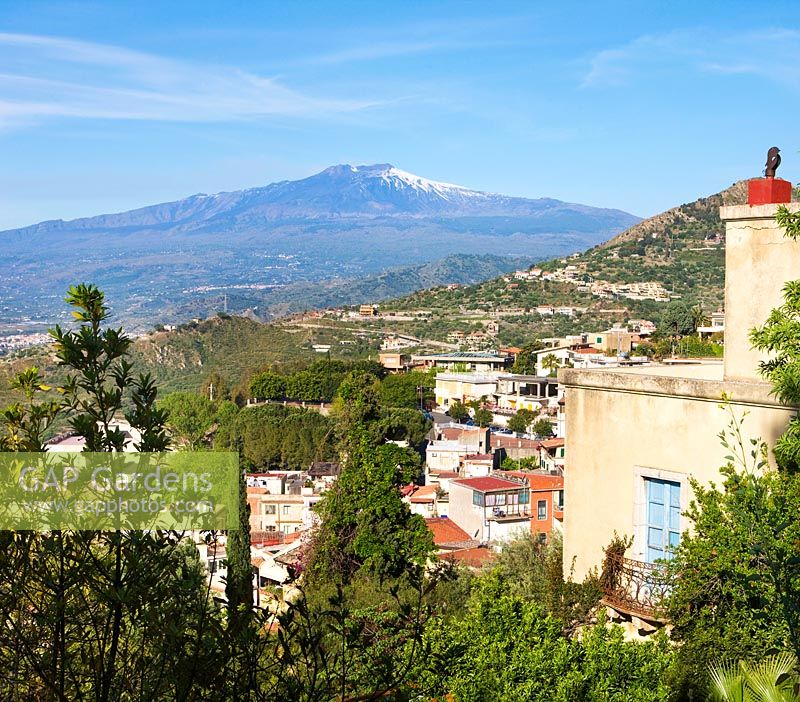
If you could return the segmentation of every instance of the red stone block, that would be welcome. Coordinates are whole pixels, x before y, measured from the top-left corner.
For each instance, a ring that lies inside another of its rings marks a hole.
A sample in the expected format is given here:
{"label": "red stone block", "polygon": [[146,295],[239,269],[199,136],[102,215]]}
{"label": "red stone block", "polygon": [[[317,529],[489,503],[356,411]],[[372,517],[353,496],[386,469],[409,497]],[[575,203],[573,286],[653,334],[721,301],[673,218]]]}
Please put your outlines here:
{"label": "red stone block", "polygon": [[779,204],[788,203],[791,201],[792,189],[792,185],[789,181],[778,178],[759,178],[748,181],[748,205]]}

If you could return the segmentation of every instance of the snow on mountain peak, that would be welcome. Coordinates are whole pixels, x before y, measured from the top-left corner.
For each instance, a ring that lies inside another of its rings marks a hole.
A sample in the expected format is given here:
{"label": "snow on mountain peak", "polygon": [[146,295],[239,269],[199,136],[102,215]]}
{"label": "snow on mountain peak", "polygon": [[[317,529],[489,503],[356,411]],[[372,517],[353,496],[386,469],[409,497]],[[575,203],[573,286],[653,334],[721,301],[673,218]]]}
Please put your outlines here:
{"label": "snow on mountain peak", "polygon": [[468,197],[485,197],[485,193],[478,192],[459,185],[431,180],[408,172],[387,163],[358,166],[349,166],[351,172],[367,178],[379,179],[395,190],[403,190],[407,188],[449,200],[454,196],[461,198]]}

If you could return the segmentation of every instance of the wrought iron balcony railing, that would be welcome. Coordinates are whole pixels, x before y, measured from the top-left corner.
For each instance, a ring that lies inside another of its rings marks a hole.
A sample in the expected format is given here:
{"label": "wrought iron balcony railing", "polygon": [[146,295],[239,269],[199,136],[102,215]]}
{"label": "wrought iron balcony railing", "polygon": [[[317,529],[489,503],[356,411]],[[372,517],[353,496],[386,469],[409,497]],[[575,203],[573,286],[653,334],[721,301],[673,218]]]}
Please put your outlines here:
{"label": "wrought iron balcony railing", "polygon": [[663,564],[652,564],[626,558],[617,554],[611,554],[607,558],[601,580],[604,603],[620,611],[655,621],[665,621],[664,610],[665,600],[671,590],[666,569]]}

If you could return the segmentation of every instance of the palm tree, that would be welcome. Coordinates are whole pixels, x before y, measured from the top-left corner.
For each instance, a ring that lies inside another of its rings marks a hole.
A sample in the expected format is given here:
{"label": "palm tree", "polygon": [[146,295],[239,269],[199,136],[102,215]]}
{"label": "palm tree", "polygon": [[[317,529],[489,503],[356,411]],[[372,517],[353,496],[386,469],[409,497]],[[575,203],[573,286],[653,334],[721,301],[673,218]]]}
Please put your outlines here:
{"label": "palm tree", "polygon": [[709,321],[708,315],[705,313],[702,304],[698,303],[691,308],[690,313],[695,331],[699,326],[705,326]]}
{"label": "palm tree", "polygon": [[549,371],[549,375],[553,375],[553,374],[560,366],[560,362],[558,358],[553,354],[547,354],[542,358],[541,362],[541,366],[545,369]]}
{"label": "palm tree", "polygon": [[797,661],[793,654],[783,653],[768,657],[755,664],[750,664],[744,661],[719,663],[710,667],[710,674],[712,682],[711,699],[717,702],[800,702],[800,677],[797,672]]}

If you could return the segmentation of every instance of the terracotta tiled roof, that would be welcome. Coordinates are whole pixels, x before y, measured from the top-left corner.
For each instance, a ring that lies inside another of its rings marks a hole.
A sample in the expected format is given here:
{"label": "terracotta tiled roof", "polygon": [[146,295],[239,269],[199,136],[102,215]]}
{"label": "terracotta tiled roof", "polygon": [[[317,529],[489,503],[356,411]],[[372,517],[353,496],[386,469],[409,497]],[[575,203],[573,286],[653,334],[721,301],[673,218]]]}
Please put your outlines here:
{"label": "terracotta tiled roof", "polygon": [[484,477],[466,478],[453,481],[453,484],[461,485],[482,492],[488,492],[498,490],[504,490],[524,487],[522,484],[506,479],[490,476]]}
{"label": "terracotta tiled roof", "polygon": [[437,474],[437,476],[440,480],[443,479],[456,479],[459,477],[459,473],[451,471],[445,471]]}
{"label": "terracotta tiled roof", "polygon": [[538,449],[541,443],[537,440],[523,438],[519,438],[508,435],[498,434],[494,433],[491,437],[491,444],[493,448],[527,448]]}
{"label": "terracotta tiled roof", "polygon": [[451,520],[447,518],[429,518],[425,520],[427,525],[433,536],[435,545],[441,548],[463,548],[476,546],[478,542],[472,539],[467,533]]}
{"label": "terracotta tiled roof", "polygon": [[564,478],[560,475],[554,475],[533,471],[504,471],[510,477],[523,478],[528,481],[529,487],[534,491],[556,490],[564,488]]}
{"label": "terracotta tiled roof", "polygon": [[541,442],[542,446],[547,449],[550,448],[557,448],[565,445],[565,438],[554,438],[552,439],[545,440]]}
{"label": "terracotta tiled roof", "polygon": [[284,543],[286,537],[281,532],[275,531],[252,531],[250,538],[252,544],[267,545],[275,545]]}
{"label": "terracotta tiled roof", "polygon": [[486,453],[484,454],[469,454],[465,456],[465,460],[482,460],[487,461],[485,460],[492,461],[494,456],[490,453]]}
{"label": "terracotta tiled roof", "polygon": [[474,435],[480,432],[485,432],[485,429],[481,429],[477,427],[472,428],[448,427],[444,427],[440,430],[441,432],[442,438],[449,440],[469,439],[474,438]]}
{"label": "terracotta tiled roof", "polygon": [[441,517],[434,517],[425,519],[426,524],[434,537],[434,543],[438,544],[467,540],[470,538],[468,534],[450,519]]}
{"label": "terracotta tiled roof", "polygon": [[563,476],[534,474],[528,478],[528,479],[531,490],[535,491],[546,490],[556,490],[563,489],[564,485],[564,480]]}
{"label": "terracotta tiled roof", "polygon": [[457,550],[447,554],[446,558],[462,564],[472,568],[480,568],[495,557],[490,549],[481,547],[472,548]]}
{"label": "terracotta tiled roof", "polygon": [[413,493],[410,499],[410,503],[425,503],[434,501],[437,490],[438,489],[436,485],[427,485],[421,487]]}

